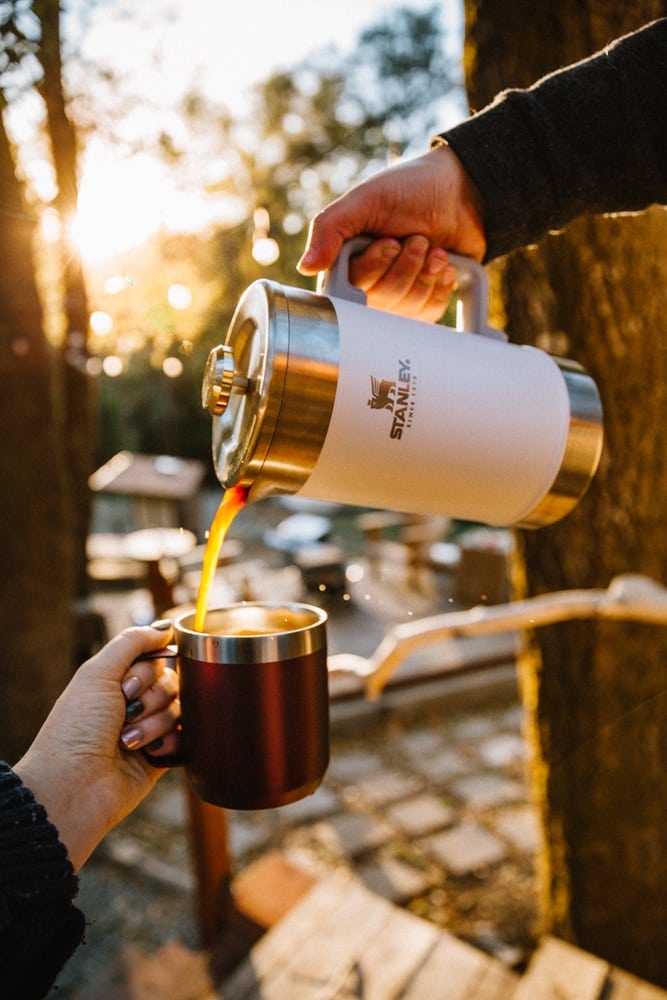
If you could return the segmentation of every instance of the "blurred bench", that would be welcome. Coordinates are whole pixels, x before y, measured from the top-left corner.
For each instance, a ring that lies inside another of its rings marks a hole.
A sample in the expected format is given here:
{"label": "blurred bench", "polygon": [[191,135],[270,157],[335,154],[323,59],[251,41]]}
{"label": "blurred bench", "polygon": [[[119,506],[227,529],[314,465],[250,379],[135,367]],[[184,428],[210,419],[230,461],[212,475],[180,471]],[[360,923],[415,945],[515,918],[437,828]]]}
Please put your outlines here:
{"label": "blurred bench", "polygon": [[353,875],[335,874],[303,888],[297,899],[221,981],[215,954],[197,953],[176,942],[168,942],[152,956],[143,955],[136,947],[127,948],[96,981],[94,994],[86,992],[81,1000],[104,995],[110,1000],[254,1000],[420,1000],[667,1000],[666,992],[574,946],[549,936],[542,938],[523,975],[512,970],[497,959],[468,944],[442,928],[416,916],[369,891]]}
{"label": "blurred bench", "polygon": [[152,455],[122,451],[115,455],[89,477],[88,486],[94,494],[129,498],[131,517],[127,528],[184,527],[200,534],[200,516],[198,501],[206,467],[202,462],[168,455]]}
{"label": "blurred bench", "polygon": [[404,1000],[472,1000],[510,998],[518,978],[497,960],[464,943],[447,932],[376,895],[351,876],[336,875],[318,882],[253,948],[235,972],[225,980],[217,995],[225,1000],[245,1000],[277,997],[325,1000],[350,1000],[354,997],[372,997],[378,1000],[400,997]]}
{"label": "blurred bench", "polygon": [[225,980],[217,995],[222,1000],[242,1000],[298,997],[304,1000],[351,1000],[362,996],[382,1000],[478,1000],[667,1000],[667,993],[567,943],[548,936],[543,938],[521,977],[497,959],[468,944],[442,928],[417,917],[369,891],[354,876],[338,874],[317,882],[252,949],[234,973]]}

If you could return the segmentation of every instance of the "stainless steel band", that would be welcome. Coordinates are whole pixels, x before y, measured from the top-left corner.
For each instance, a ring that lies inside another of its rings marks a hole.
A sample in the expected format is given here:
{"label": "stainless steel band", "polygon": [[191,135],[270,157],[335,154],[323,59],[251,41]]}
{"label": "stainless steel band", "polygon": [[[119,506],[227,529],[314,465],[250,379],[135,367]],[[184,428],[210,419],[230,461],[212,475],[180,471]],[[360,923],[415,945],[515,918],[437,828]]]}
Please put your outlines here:
{"label": "stainless steel band", "polygon": [[174,622],[179,657],[207,663],[238,664],[254,664],[269,663],[309,655],[326,647],[326,612],[314,606],[290,603],[242,603],[209,612],[206,619],[206,633],[193,631],[195,614],[189,611]]}
{"label": "stainless steel band", "polygon": [[535,509],[516,526],[523,528],[537,528],[548,525],[562,518],[574,508],[588,487],[598,466],[603,443],[602,410],[600,399],[595,383],[577,363],[565,359],[553,358],[565,380],[570,404],[570,420],[568,440],[559,471],[549,491]]}
{"label": "stainless steel band", "polygon": [[235,372],[243,372],[245,384],[232,389],[224,413],[213,421],[213,457],[218,477],[224,487],[240,484],[247,486],[252,500],[278,494],[293,494],[303,486],[313,469],[328,430],[338,380],[339,334],[335,310],[328,298],[305,290],[289,289],[289,297],[280,285],[264,280],[252,284],[240,301],[226,337],[225,346],[233,351]]}

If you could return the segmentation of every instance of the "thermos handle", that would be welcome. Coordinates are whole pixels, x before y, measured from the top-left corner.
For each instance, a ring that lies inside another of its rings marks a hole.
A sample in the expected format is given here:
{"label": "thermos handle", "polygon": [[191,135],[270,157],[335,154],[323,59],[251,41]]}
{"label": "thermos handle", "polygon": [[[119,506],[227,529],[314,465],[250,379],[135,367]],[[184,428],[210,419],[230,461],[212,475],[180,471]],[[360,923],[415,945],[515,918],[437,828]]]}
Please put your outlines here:
{"label": "thermos handle", "polygon": [[[507,340],[507,334],[488,325],[489,294],[487,276],[483,266],[471,258],[449,253],[449,260],[457,268],[460,310],[457,316],[457,329],[490,337],[496,339]],[[339,256],[329,271],[321,272],[318,277],[317,289],[318,293],[363,304],[367,301],[365,292],[349,282],[349,263],[350,257],[363,251],[372,241],[370,237],[358,236],[343,243]]]}
{"label": "thermos handle", "polygon": [[372,242],[371,237],[358,236],[344,242],[336,260],[330,269],[319,273],[317,283],[317,293],[332,297],[360,303],[365,305],[367,300],[366,293],[361,289],[351,284],[349,280],[349,263],[350,257],[360,253]]}

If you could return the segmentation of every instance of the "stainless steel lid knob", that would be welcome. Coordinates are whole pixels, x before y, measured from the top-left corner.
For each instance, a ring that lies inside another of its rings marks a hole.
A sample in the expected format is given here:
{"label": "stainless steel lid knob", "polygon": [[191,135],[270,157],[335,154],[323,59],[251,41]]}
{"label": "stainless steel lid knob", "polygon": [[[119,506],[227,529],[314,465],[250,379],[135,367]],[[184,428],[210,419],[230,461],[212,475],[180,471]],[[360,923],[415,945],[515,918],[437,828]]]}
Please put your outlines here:
{"label": "stainless steel lid knob", "polygon": [[225,345],[219,345],[210,352],[207,362],[202,385],[202,407],[214,416],[224,413],[234,387],[245,390],[249,380],[235,374],[235,363],[233,347]]}

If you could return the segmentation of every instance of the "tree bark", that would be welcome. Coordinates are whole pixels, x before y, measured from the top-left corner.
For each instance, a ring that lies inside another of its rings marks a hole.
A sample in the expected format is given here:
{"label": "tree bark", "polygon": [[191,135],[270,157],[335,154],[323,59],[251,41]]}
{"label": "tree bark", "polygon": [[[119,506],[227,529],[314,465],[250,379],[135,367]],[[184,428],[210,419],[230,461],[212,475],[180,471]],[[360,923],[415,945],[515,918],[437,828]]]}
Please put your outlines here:
{"label": "tree bark", "polygon": [[0,396],[2,403],[2,433],[0,440],[0,537],[2,545],[2,573],[0,577],[0,756],[12,762],[25,750],[70,675],[71,551],[67,511],[63,501],[61,452],[62,430],[54,395],[55,360],[43,334],[41,309],[34,278],[32,249],[33,223],[24,206],[12,156],[12,150],[0,114],[0,191],[2,195],[2,223],[0,227]]}
{"label": "tree bark", "polygon": [[85,549],[91,511],[90,493],[87,483],[94,466],[95,400],[94,381],[87,373],[87,336],[89,316],[88,299],[80,254],[70,236],[70,223],[74,219],[78,203],[77,150],[76,133],[68,115],[63,87],[60,21],[60,5],[58,0],[33,0],[33,9],[41,24],[41,38],[36,54],[43,71],[43,77],[39,89],[46,108],[48,132],[58,191],[54,203],[62,224],[60,247],[65,325],[64,340],[61,349],[62,358],[63,398],[66,425],[65,450],[73,518],[75,589],[77,596],[84,596],[88,590]]}
{"label": "tree bark", "polygon": [[[609,623],[571,623],[539,632],[539,655],[527,655],[522,666],[522,684],[533,748],[533,787],[541,811],[546,842],[541,869],[544,927],[645,978],[667,987],[667,799],[663,793],[667,748],[667,630],[657,626]],[[664,321],[667,281],[667,213],[658,207],[633,218],[581,218],[560,235],[547,237],[538,247],[514,252],[499,265],[499,302],[511,340],[532,343],[566,342],[566,353],[583,364],[600,386],[605,414],[605,449],[597,478],[576,511],[560,524],[523,537],[529,590],[534,593],[570,588],[606,586],[615,574],[632,570],[664,581],[667,532],[663,503],[667,490],[667,337]],[[616,37],[666,13],[664,2],[564,2],[532,6],[529,17],[518,0],[480,0],[466,4],[466,70],[471,103],[479,108],[505,86],[527,86],[547,72],[588,55]]]}

